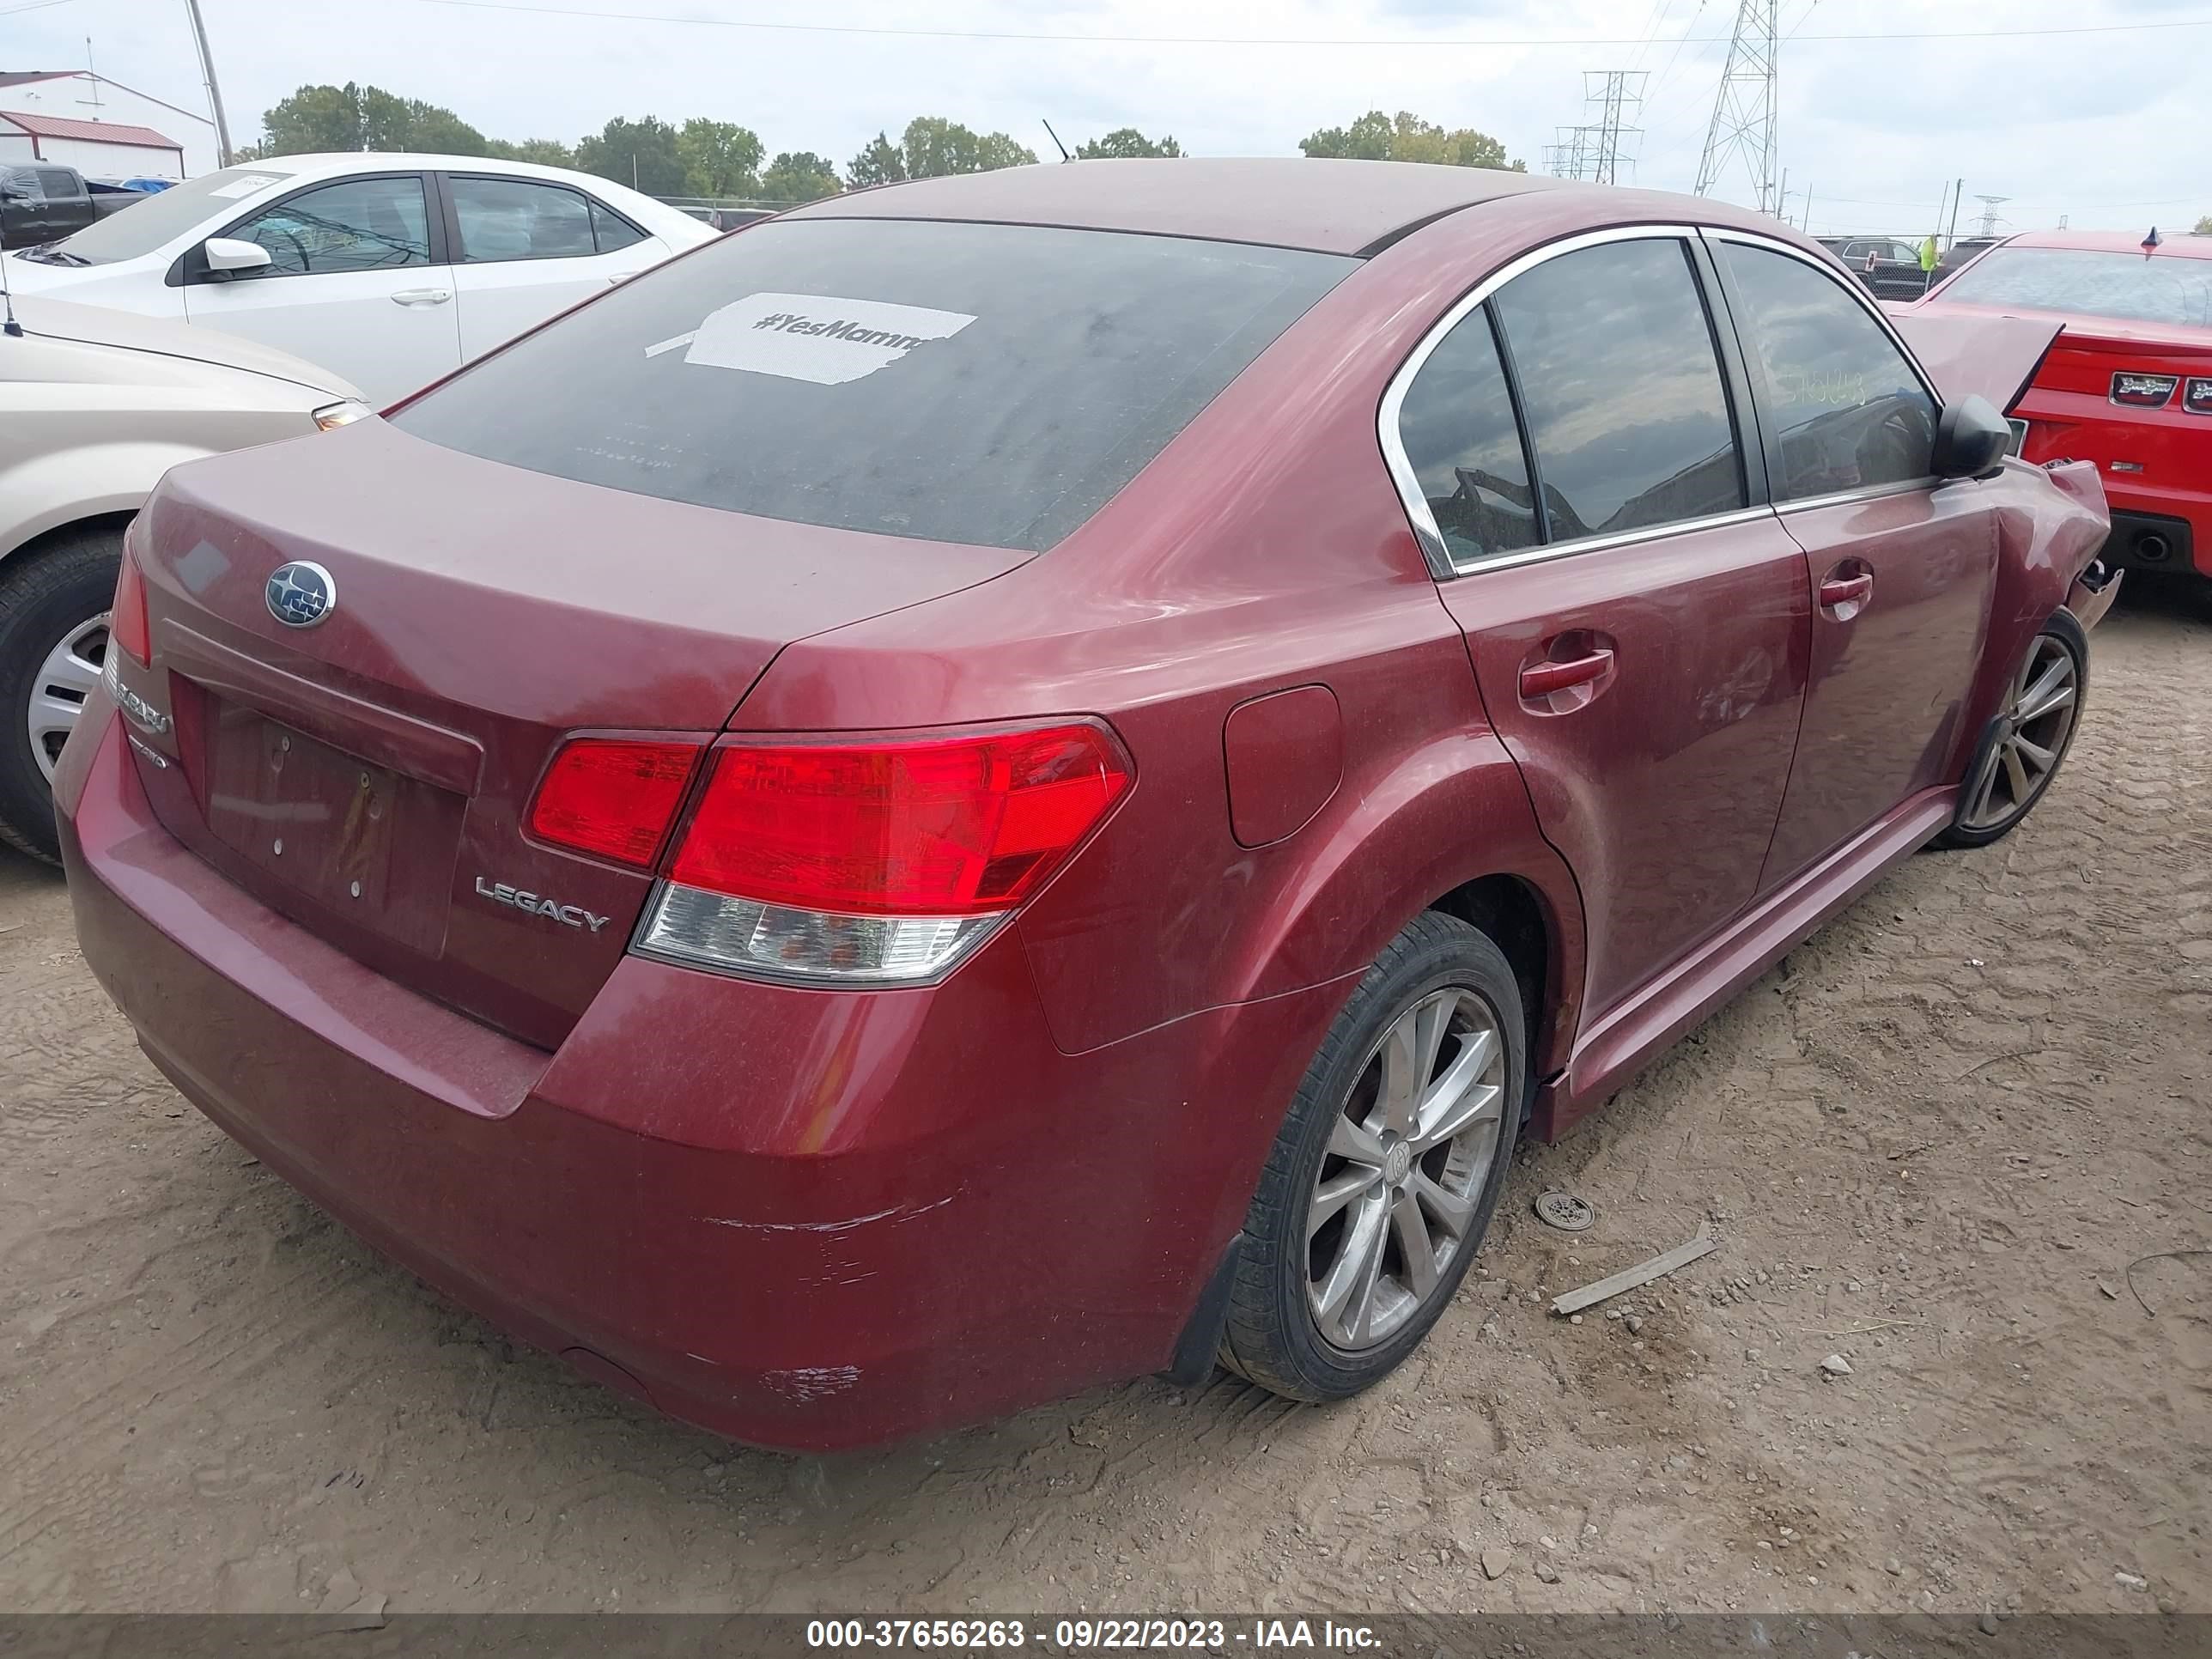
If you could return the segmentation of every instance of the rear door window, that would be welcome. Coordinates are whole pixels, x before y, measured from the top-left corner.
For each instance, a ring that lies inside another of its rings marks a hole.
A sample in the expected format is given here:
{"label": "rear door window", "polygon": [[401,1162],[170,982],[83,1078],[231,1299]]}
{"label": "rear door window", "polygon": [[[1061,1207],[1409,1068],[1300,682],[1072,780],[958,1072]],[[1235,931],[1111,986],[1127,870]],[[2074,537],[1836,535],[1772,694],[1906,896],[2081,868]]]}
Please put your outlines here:
{"label": "rear door window", "polygon": [[777,519],[921,538],[1042,550],[1081,523],[1151,459],[1275,337],[1357,264],[1341,256],[1170,237],[990,224],[823,218],[764,223],[653,270],[476,365],[398,414],[393,423],[422,438],[496,461],[612,488]]}
{"label": "rear door window", "polygon": [[1715,239],[1712,246],[1734,285],[1740,332],[1764,380],[1762,410],[1778,438],[1784,465],[1773,483],[1776,500],[1796,501],[1822,495],[1908,483],[1930,475],[1936,407],[1911,363],[1864,307],[1824,271],[1782,252]]}
{"label": "rear door window", "polygon": [[1480,306],[1456,324],[1431,352],[1405,391],[1397,422],[1401,445],[1454,565],[1462,568],[1538,544],[1540,539],[1526,458],[1487,307]]}
{"label": "rear door window", "polygon": [[598,252],[593,235],[591,209],[585,197],[576,190],[534,181],[455,175],[448,182],[460,235],[463,261],[471,263],[592,256]]}
{"label": "rear door window", "polygon": [[1713,336],[1684,243],[1656,237],[1604,243],[1553,258],[1504,285],[1491,301],[1513,359],[1553,542],[1619,533],[1743,507],[1747,502],[1742,466]]}

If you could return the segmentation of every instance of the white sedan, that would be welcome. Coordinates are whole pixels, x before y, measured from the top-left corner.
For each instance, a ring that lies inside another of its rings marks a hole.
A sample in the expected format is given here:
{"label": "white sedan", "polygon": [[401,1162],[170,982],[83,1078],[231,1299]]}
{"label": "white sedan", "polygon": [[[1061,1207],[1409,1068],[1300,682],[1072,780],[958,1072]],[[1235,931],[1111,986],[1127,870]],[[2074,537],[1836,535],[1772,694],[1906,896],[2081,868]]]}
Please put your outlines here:
{"label": "white sedan", "polygon": [[23,297],[0,307],[15,323],[0,335],[0,842],[51,860],[58,853],[49,785],[62,745],[102,671],[124,530],[149,492],[170,466],[222,452],[338,427],[368,413],[352,385],[305,361],[215,331],[102,308]]}
{"label": "white sedan", "polygon": [[554,167],[458,156],[350,153],[286,156],[228,168],[163,191],[57,242],[1,256],[9,289],[208,325],[307,359],[355,383],[380,404],[403,396],[582,299],[719,233],[680,211],[607,180]]}

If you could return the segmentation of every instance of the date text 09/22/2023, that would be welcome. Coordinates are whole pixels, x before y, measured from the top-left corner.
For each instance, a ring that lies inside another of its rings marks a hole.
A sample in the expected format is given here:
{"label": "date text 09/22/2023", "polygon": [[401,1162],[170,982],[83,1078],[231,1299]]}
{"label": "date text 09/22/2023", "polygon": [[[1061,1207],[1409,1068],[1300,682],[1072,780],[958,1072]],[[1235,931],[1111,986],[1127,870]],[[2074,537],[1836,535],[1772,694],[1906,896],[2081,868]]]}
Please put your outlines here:
{"label": "date text 09/22/2023", "polygon": [[1060,1619],[1049,1621],[1009,1619],[859,1619],[809,1620],[805,1638],[809,1648],[1005,1650],[1034,1645],[1049,1651],[1139,1650],[1234,1651],[1322,1650],[1373,1651],[1381,1640],[1370,1626],[1328,1620],[1261,1618],[1245,1620],[1139,1617]]}

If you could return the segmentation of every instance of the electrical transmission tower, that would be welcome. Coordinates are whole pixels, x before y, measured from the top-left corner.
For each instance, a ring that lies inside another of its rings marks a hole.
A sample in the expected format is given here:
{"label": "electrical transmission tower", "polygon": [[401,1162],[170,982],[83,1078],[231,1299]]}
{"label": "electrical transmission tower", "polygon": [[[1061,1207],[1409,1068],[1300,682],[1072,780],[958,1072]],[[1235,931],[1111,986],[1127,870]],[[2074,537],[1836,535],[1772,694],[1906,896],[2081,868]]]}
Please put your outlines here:
{"label": "electrical transmission tower", "polygon": [[1777,25],[1778,0],[1739,0],[1737,16],[1704,148],[1696,185],[1697,195],[1710,196],[1732,162],[1741,158],[1749,175],[1759,211],[1778,212],[1777,88],[1778,58]]}
{"label": "electrical transmission tower", "polygon": [[1584,72],[1586,111],[1598,118],[1583,130],[1593,131],[1589,176],[1593,182],[1608,185],[1620,182],[1620,163],[1627,163],[1632,177],[1635,157],[1621,154],[1621,140],[1640,136],[1641,129],[1624,124],[1641,105],[1647,73],[1640,71],[1611,70]]}
{"label": "electrical transmission tower", "polygon": [[1977,199],[1984,204],[1980,222],[1980,234],[1987,237],[1995,234],[1999,218],[1996,210],[1997,206],[2009,200],[2009,196],[1977,194]]}
{"label": "electrical transmission tower", "polygon": [[1547,147],[1547,167],[1553,176],[1609,185],[1625,181],[1632,173],[1635,157],[1624,152],[1623,142],[1640,136],[1641,129],[1629,124],[1641,103],[1646,72],[1613,70],[1584,71],[1586,119],[1582,125],[1556,128],[1558,142]]}
{"label": "electrical transmission tower", "polygon": [[1590,177],[1594,129],[1587,125],[1557,127],[1558,142],[1546,147],[1548,169],[1553,177],[1586,180]]}

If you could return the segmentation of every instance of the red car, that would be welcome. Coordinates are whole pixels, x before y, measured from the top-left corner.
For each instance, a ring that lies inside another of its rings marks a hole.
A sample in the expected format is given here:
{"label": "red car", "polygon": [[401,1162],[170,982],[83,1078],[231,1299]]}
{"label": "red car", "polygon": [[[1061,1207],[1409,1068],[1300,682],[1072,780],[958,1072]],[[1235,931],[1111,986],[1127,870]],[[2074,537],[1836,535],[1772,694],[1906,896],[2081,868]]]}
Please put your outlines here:
{"label": "red car", "polygon": [[1485,1233],[1522,1133],[1554,1137],[1914,848],[1995,840],[2034,806],[2075,729],[2106,522],[2094,473],[2004,460],[2005,423],[1976,398],[1945,405],[1848,271],[1771,222],[1710,202],[1403,163],[1176,161],[1039,167],[847,195],[744,230],[612,290],[372,422],[174,471],[135,525],[106,689],[79,722],[57,779],[64,844],[85,956],[175,1085],[275,1170],[455,1298],[664,1410],[754,1443],[826,1449],[944,1427],[1154,1370],[1197,1378],[1215,1361],[1300,1400],[1347,1396],[1398,1365],[1442,1313]]}
{"label": "red car", "polygon": [[2212,237],[2177,236],[2149,244],[2120,234],[2045,232],[2013,236],[1980,255],[1904,313],[1910,319],[2004,314],[2058,326],[2056,341],[2008,410],[2024,428],[2021,453],[2033,462],[2069,459],[2094,462],[2110,501],[2113,529],[2102,558],[2113,567],[2212,574]]}

